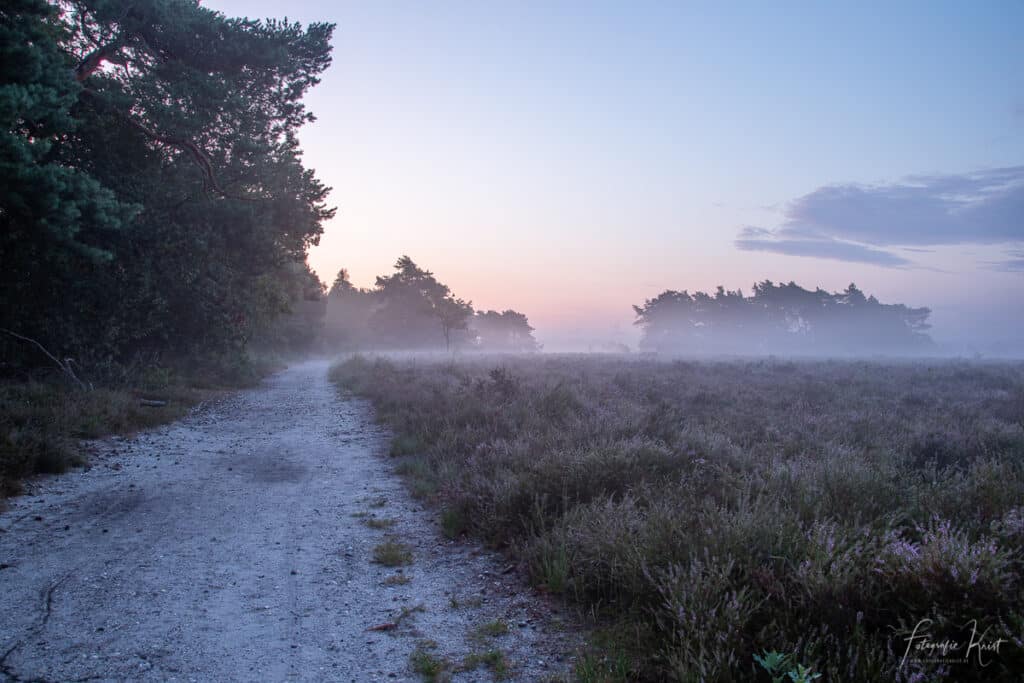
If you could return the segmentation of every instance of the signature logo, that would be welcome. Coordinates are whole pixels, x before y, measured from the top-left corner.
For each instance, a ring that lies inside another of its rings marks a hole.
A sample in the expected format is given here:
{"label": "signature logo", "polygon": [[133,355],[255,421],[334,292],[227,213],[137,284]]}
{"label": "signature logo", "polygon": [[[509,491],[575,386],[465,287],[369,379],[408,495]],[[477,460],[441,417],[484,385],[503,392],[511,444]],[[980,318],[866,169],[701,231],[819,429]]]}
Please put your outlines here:
{"label": "signature logo", "polygon": [[973,662],[982,667],[989,666],[998,656],[1002,645],[1008,642],[1007,639],[995,637],[991,632],[991,625],[980,631],[977,619],[973,619],[964,624],[961,638],[933,637],[930,631],[934,620],[926,618],[919,621],[906,639],[907,646],[900,664],[901,669],[909,662],[936,663],[966,663]]}

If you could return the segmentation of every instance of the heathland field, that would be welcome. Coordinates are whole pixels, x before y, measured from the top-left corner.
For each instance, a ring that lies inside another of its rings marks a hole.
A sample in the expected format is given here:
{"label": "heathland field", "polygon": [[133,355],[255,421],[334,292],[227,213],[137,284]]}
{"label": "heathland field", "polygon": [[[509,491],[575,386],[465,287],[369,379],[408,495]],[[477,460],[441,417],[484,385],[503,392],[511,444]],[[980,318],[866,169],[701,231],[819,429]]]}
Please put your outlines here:
{"label": "heathland field", "polygon": [[[575,356],[510,356],[457,360],[356,357],[331,370],[336,383],[372,400],[380,418],[394,430],[392,451],[413,492],[435,503],[447,534],[471,534],[523,561],[534,584],[564,598],[594,624],[593,650],[577,665],[581,680],[773,680],[788,680],[873,681],[890,680],[1015,680],[1024,669],[1024,365],[941,361],[912,363],[743,361],[683,362]],[[927,647],[926,639],[963,641],[945,656]]]}

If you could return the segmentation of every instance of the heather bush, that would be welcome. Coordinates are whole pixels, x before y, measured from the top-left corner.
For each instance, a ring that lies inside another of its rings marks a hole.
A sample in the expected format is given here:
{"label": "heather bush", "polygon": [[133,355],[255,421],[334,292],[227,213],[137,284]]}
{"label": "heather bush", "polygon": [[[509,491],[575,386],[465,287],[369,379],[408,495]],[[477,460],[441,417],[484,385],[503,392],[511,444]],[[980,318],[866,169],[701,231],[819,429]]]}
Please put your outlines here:
{"label": "heather bush", "polygon": [[[617,637],[606,657],[586,658],[587,677],[601,660],[639,680],[718,681],[771,679],[755,657],[782,652],[797,676],[827,680],[1017,680],[1024,667],[1024,365],[953,362],[763,361],[677,362],[577,356],[507,357],[464,360],[354,357],[331,370],[335,382],[371,399],[389,427],[414,491],[438,504],[446,533],[474,535],[523,559],[538,587],[563,596]],[[988,666],[904,660],[910,634],[921,619],[930,619],[933,637],[967,638],[963,626],[972,619],[1006,642]]]}

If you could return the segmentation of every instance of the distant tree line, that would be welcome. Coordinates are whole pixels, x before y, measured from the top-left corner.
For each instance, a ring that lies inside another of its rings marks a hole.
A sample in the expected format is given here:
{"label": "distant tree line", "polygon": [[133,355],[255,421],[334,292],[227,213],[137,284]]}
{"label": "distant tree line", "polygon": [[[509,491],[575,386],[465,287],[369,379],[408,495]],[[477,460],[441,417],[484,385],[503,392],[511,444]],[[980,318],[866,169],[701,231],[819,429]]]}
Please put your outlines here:
{"label": "distant tree line", "polygon": [[929,347],[933,344],[927,333],[930,309],[913,308],[900,304],[882,304],[873,296],[867,296],[853,284],[841,292],[830,293],[821,289],[807,290],[792,282],[778,285],[766,280],[754,285],[752,296],[744,296],[740,290],[729,291],[720,286],[714,294],[668,290],[634,308],[636,315],[635,324],[643,328],[640,348],[667,352],[728,353],[816,353],[915,352]]}
{"label": "distant tree line", "polygon": [[324,335],[327,346],[333,349],[471,349],[520,352],[540,349],[527,318],[517,311],[475,311],[471,302],[458,298],[430,272],[420,267],[409,256],[401,256],[395,264],[393,273],[377,277],[373,288],[360,289],[352,285],[346,270],[340,271],[328,295]]}
{"label": "distant tree line", "polygon": [[312,342],[323,315],[325,291],[304,260],[333,211],[324,204],[328,189],[302,164],[296,131],[313,118],[301,101],[330,63],[332,25],[232,19],[189,0],[8,0],[0,8],[0,329],[0,352],[7,370],[49,362],[32,340],[59,357],[96,365],[173,357],[229,357],[255,345],[305,346]]}

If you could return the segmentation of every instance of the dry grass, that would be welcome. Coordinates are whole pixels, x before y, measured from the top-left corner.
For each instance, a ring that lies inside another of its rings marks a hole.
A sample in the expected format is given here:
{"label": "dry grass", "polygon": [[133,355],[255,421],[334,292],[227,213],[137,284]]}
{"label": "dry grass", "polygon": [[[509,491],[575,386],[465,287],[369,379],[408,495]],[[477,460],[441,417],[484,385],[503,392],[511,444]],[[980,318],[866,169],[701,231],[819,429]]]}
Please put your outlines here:
{"label": "dry grass", "polygon": [[507,634],[510,630],[509,626],[505,621],[499,620],[493,620],[480,625],[473,629],[470,637],[477,640],[485,640],[491,638],[496,638]]}
{"label": "dry grass", "polygon": [[499,649],[491,649],[486,651],[471,653],[464,658],[458,670],[463,672],[474,671],[482,666],[489,670],[494,680],[499,681],[507,680],[511,672],[508,660],[504,652]]}
{"label": "dry grass", "polygon": [[[17,380],[8,377],[0,381],[0,497],[21,491],[21,479],[39,473],[56,473],[85,462],[78,442],[114,434],[127,435],[176,420],[201,401],[212,400],[230,390],[252,386],[262,377],[281,367],[280,360],[263,354],[225,354],[197,360],[176,359],[170,366],[145,365],[125,367],[110,363],[94,364],[84,376],[96,385],[87,392],[71,385],[52,373],[41,370]],[[141,398],[156,401],[164,405],[142,405]]]}
{"label": "dry grass", "polygon": [[[128,434],[178,419],[194,404],[217,393],[211,390],[201,390],[182,385],[171,385],[155,388],[140,387],[120,389],[98,388],[91,391],[83,391],[53,382],[0,383],[0,496],[20,492],[20,480],[33,474],[63,472],[69,467],[85,463],[78,446],[81,440],[98,438],[111,434]],[[140,397],[163,400],[167,405],[156,407],[140,405]]]}
{"label": "dry grass", "polygon": [[[763,361],[702,363],[544,356],[445,362],[371,360],[357,357],[333,369],[334,380],[368,397],[400,438],[403,469],[415,489],[442,508],[446,532],[471,534],[528,560],[534,582],[588,610],[610,634],[605,657],[586,659],[589,680],[752,680],[759,674],[753,656],[775,650],[831,680],[1010,680],[1024,664],[1024,365],[955,362],[905,363]],[[971,618],[1008,641],[987,668],[919,662],[898,669],[909,629],[921,619],[931,618],[933,636],[965,639],[961,626]]]}
{"label": "dry grass", "polygon": [[389,539],[375,546],[373,550],[373,561],[378,564],[389,567],[397,567],[412,564],[413,560],[413,555],[411,549],[405,544],[399,541],[393,539]]}
{"label": "dry grass", "polygon": [[388,577],[381,583],[386,586],[393,586],[406,585],[410,583],[412,579],[409,575],[401,573],[397,573]]}
{"label": "dry grass", "polygon": [[424,682],[431,683],[450,680],[453,666],[449,659],[429,652],[427,646],[421,645],[416,648],[410,656],[410,665],[413,671],[419,674]]}
{"label": "dry grass", "polygon": [[396,525],[397,521],[395,519],[374,517],[370,516],[366,516],[361,518],[362,523],[369,528],[377,530],[384,530],[389,529]]}

